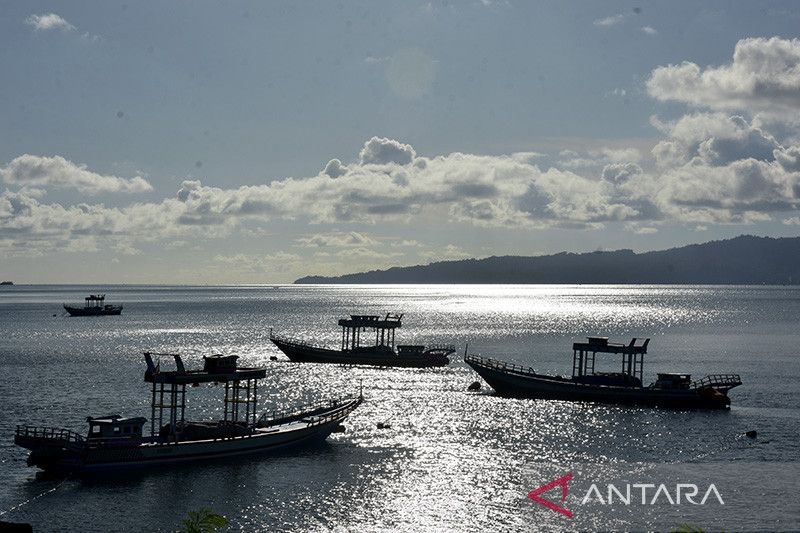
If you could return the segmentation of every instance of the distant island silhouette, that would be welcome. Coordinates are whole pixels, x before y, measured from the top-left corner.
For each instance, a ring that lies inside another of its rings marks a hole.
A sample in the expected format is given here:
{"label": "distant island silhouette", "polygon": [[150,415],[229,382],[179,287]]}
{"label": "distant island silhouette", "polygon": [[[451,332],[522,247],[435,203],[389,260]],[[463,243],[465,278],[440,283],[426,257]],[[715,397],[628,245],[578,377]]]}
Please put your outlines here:
{"label": "distant island silhouette", "polygon": [[775,238],[744,235],[735,238],[656,251],[636,253],[628,249],[582,253],[562,253],[539,256],[493,256],[488,258],[444,261],[423,265],[393,268],[336,276],[308,276],[295,280],[296,284],[560,284],[800,284],[800,237]]}

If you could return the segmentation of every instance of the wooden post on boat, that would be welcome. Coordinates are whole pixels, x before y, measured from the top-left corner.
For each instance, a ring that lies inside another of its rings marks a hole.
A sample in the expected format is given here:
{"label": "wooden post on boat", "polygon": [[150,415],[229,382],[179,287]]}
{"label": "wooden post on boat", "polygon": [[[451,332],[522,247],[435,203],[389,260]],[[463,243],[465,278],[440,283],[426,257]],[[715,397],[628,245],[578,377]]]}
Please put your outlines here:
{"label": "wooden post on boat", "polygon": [[[152,383],[151,398],[151,435],[155,442],[163,444],[180,442],[180,429],[186,421],[186,384],[195,386],[204,383],[225,383],[225,390],[223,414],[224,422],[236,423],[243,421],[249,426],[256,424],[257,408],[257,381],[266,376],[266,370],[262,368],[238,368],[236,362],[238,356],[228,356],[216,355],[204,358],[205,362],[203,370],[187,372],[179,355],[175,354],[153,354],[146,351],[145,356],[148,368],[145,374],[145,381]],[[152,355],[169,355],[175,358],[176,371],[161,371],[160,365],[153,365]],[[161,431],[164,426],[164,409],[168,409],[169,431],[165,438],[159,439]],[[239,420],[241,413],[238,405],[242,403],[246,405],[244,420]]]}
{"label": "wooden post on boat", "polygon": [[151,414],[151,437],[156,435],[155,432],[155,420],[156,398],[156,381],[154,380],[152,384],[152,391]]}
{"label": "wooden post on boat", "polygon": [[597,353],[621,354],[621,376],[625,376],[631,386],[641,386],[643,375],[643,359],[650,339],[645,339],[642,344],[638,344],[639,338],[633,338],[629,344],[609,343],[607,337],[588,337],[586,342],[577,342],[573,344],[573,380],[584,381],[590,376],[602,375],[596,372],[595,365]]}
{"label": "wooden post on boat", "polygon": [[375,346],[386,347],[394,351],[395,347],[395,336],[396,328],[401,327],[402,314],[399,315],[388,313],[383,317],[376,315],[352,315],[347,319],[340,319],[338,323],[343,328],[342,335],[342,351],[353,351],[361,347],[362,333],[370,330],[374,331],[375,339]]}

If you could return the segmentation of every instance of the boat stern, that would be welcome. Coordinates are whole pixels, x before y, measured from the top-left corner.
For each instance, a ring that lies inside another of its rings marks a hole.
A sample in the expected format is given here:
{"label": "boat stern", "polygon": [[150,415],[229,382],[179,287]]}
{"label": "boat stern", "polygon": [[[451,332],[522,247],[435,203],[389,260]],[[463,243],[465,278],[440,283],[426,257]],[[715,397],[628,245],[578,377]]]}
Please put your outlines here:
{"label": "boat stern", "polygon": [[85,439],[72,431],[60,428],[28,426],[17,426],[14,437],[14,444],[30,451],[27,461],[28,466],[33,466],[46,470],[71,471],[74,466],[78,464],[85,448]]}

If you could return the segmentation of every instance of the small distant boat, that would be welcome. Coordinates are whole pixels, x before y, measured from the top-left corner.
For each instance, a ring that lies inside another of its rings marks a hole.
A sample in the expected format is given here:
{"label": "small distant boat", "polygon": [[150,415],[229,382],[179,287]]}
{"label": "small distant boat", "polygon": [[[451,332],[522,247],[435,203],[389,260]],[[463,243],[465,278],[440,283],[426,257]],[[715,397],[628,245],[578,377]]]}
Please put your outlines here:
{"label": "small distant boat", "polygon": [[63,308],[72,316],[93,316],[120,315],[123,308],[122,305],[112,305],[104,304],[105,294],[99,294],[95,295],[90,295],[85,298],[85,307],[71,306],[64,303]]}
{"label": "small distant boat", "polygon": [[[388,313],[384,316],[372,315],[351,315],[350,318],[341,319],[337,322],[342,328],[342,338],[340,350],[322,346],[306,340],[276,335],[270,331],[270,339],[292,362],[305,362],[416,368],[446,366],[449,362],[449,355],[455,352],[455,345],[395,345],[395,330],[401,326],[402,315]],[[375,345],[361,345],[362,336],[366,339],[374,336]]]}
{"label": "small distant boat", "polygon": [[[131,471],[149,467],[163,467],[192,462],[204,463],[219,458],[298,449],[305,446],[322,442],[334,431],[341,431],[341,423],[363,400],[362,395],[281,410],[270,411],[257,416],[258,380],[265,377],[266,368],[243,368],[237,366],[237,357],[216,355],[204,358],[203,370],[186,370],[180,355],[144,353],[147,367],[144,377],[146,382],[152,383],[150,436],[144,436],[143,431],[147,419],[143,417],[123,417],[117,414],[88,418],[89,430],[86,436],[61,428],[17,425],[14,440],[15,444],[30,450],[27,464],[60,475],[83,475]],[[185,418],[187,385],[194,387],[202,383],[224,383],[224,408],[222,420],[189,422]],[[154,363],[153,356],[174,356],[176,371],[162,371],[160,363]]]}
{"label": "small distant boat", "polygon": [[0,282],[0,286],[10,286],[14,285],[13,281],[11,281],[5,280],[7,281],[2,281]]}
{"label": "small distant boat", "polygon": [[[465,362],[470,366],[501,396],[646,405],[689,409],[694,408],[725,409],[730,407],[729,390],[742,384],[739,374],[721,374],[709,375],[698,381],[691,381],[691,374],[658,373],[658,380],[648,386],[642,386],[643,361],[650,339],[640,340],[635,338],[628,344],[610,343],[606,337],[589,337],[586,342],[573,343],[573,370],[571,378],[539,374],[532,369],[474,355],[465,355]],[[621,372],[600,372],[595,370],[595,359],[598,354],[622,354]]]}

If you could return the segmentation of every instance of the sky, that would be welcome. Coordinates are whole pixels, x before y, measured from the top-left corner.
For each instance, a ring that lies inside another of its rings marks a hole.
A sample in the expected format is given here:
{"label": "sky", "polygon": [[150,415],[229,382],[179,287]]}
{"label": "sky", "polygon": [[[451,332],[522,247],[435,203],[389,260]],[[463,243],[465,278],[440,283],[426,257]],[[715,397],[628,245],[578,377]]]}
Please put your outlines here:
{"label": "sky", "polygon": [[462,258],[621,249],[644,251],[751,234],[779,237],[800,235],[800,5],[795,2],[533,2],[513,0],[318,2],[49,2],[0,0],[0,278],[22,283],[286,283],[305,275],[328,275]]}

